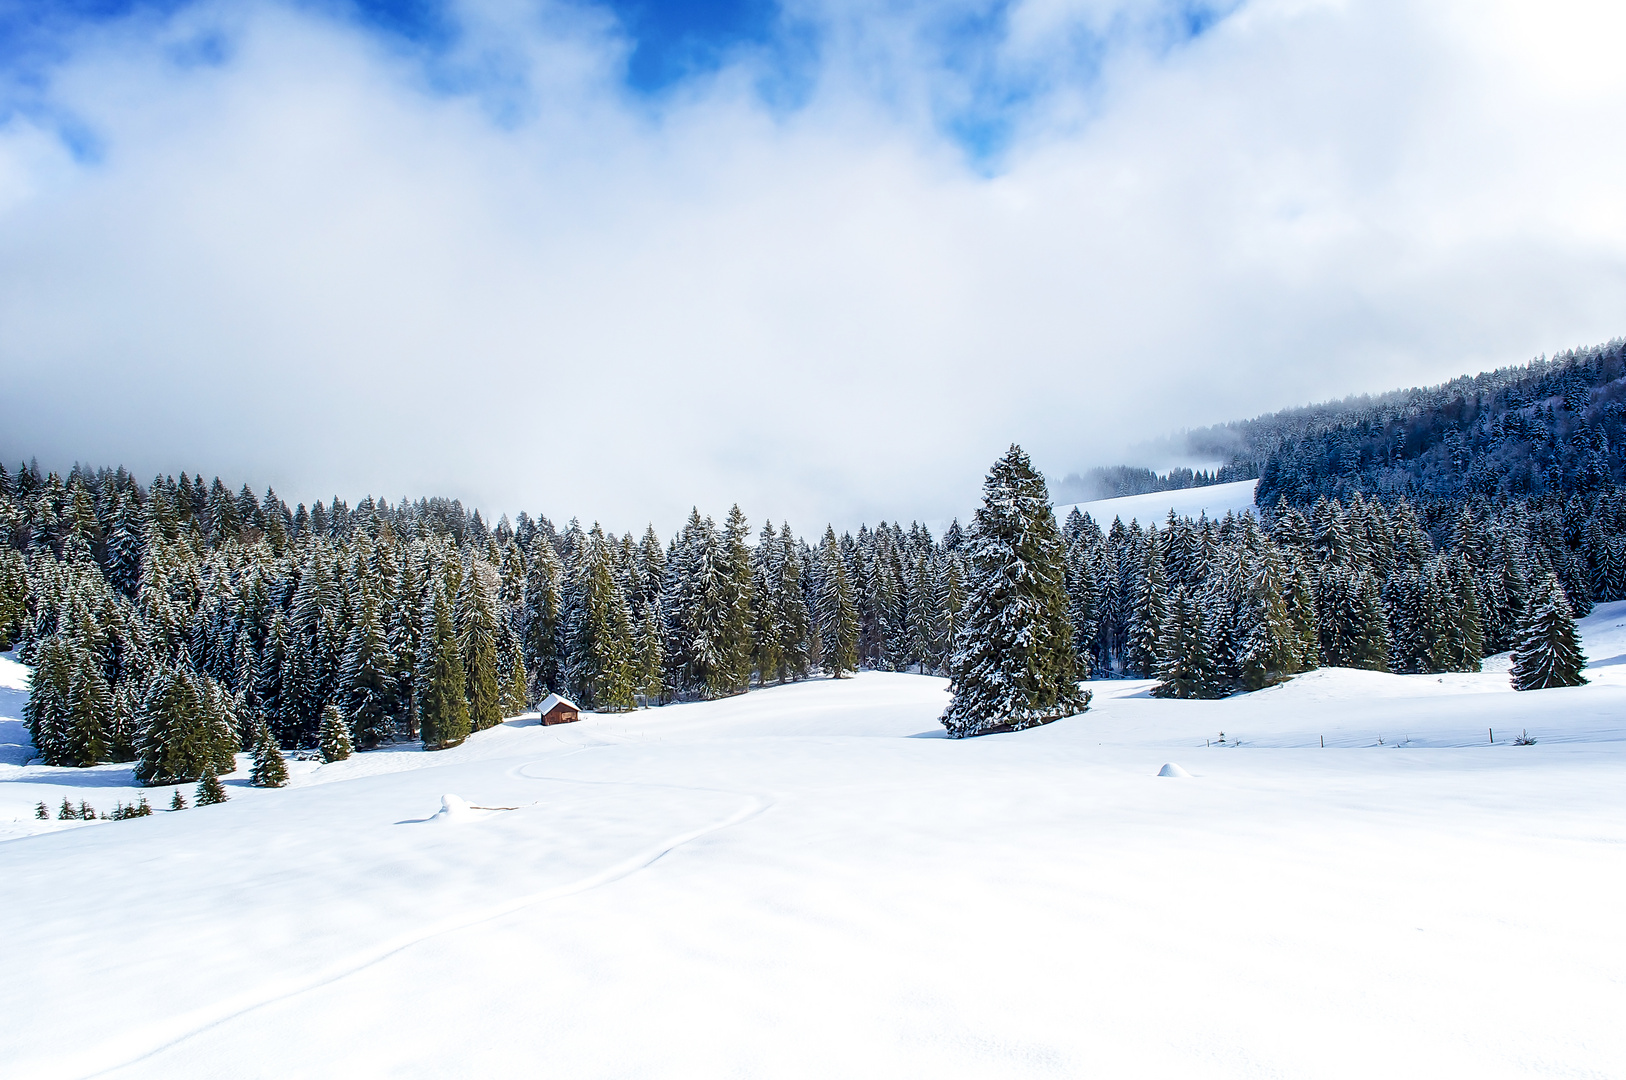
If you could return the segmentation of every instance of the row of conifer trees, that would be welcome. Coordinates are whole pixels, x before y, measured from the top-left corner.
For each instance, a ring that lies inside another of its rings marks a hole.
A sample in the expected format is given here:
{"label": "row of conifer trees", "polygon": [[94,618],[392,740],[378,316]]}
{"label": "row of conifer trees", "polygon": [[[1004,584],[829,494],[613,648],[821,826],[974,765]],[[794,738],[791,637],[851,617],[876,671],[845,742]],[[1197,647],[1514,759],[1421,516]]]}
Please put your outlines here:
{"label": "row of conifer trees", "polygon": [[[35,673],[27,720],[42,760],[66,766],[135,759],[142,779],[169,784],[232,766],[232,754],[267,742],[285,747],[373,746],[399,738],[448,747],[557,691],[596,711],[730,695],[757,685],[864,668],[950,674],[961,687],[976,664],[1011,663],[996,639],[1060,598],[1069,653],[1039,665],[1068,677],[1156,677],[1160,695],[1201,698],[1262,687],[1321,664],[1410,672],[1477,670],[1483,654],[1518,647],[1544,617],[1549,651],[1524,664],[1552,685],[1580,677],[1561,640],[1572,609],[1626,596],[1626,504],[1619,495],[1428,510],[1359,498],[1247,515],[1100,526],[1075,510],[1058,528],[1041,478],[1016,448],[996,465],[977,520],[935,539],[925,527],[885,524],[811,544],[769,523],[757,535],[736,506],[720,525],[696,512],[668,543],[648,528],[641,539],[522,514],[493,527],[449,500],[299,504],[182,476],[139,484],[123,470],[0,473],[0,623],[0,646],[19,642]],[[1036,608],[1021,589],[999,602],[996,578],[1025,566],[1058,589]],[[1058,700],[977,704],[982,713],[1045,716],[1079,705],[1065,694]],[[1016,554],[1038,531],[1053,539]]]}

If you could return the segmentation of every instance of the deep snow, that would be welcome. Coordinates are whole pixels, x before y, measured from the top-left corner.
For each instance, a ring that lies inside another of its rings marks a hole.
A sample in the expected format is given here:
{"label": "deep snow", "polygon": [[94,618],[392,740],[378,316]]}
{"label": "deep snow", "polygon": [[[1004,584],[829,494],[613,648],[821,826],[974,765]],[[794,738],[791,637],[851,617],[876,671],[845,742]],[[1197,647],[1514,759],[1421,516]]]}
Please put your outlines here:
{"label": "deep snow", "polygon": [[[1147,1076],[1609,1076],[1626,1074],[1626,939],[1619,912],[1626,857],[1626,604],[1610,604],[1584,622],[1591,686],[1515,695],[1502,672],[1412,677],[1326,669],[1258,694],[1211,703],[1152,700],[1144,682],[1098,683],[1091,713],[1027,732],[956,742],[941,738],[942,680],[874,673],[549,728],[521,718],[444,753],[384,750],[332,765],[292,762],[293,787],[263,792],[230,777],[231,803],[115,823],[35,823],[33,805],[85,798],[103,810],[134,797],[128,765],[84,771],[0,764],[0,902],[5,931],[0,1070],[6,1077],[123,1076]],[[0,720],[10,758],[26,753],[18,725]],[[1191,776],[1159,778],[1166,763]]]}

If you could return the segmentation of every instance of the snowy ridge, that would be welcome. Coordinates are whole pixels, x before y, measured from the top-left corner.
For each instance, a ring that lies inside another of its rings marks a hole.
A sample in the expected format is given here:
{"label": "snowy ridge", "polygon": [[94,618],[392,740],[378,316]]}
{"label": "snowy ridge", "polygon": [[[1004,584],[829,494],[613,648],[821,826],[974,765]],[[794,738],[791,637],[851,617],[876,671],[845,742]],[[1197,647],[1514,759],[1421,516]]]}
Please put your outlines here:
{"label": "snowy ridge", "polygon": [[1206,513],[1210,519],[1219,519],[1229,512],[1241,513],[1254,510],[1254,494],[1258,480],[1247,480],[1201,487],[1151,493],[1056,506],[1054,511],[1059,522],[1064,520],[1075,507],[1082,513],[1088,514],[1105,531],[1116,517],[1126,524],[1137,520],[1143,528],[1153,524],[1161,526],[1171,510],[1179,517],[1197,517]]}

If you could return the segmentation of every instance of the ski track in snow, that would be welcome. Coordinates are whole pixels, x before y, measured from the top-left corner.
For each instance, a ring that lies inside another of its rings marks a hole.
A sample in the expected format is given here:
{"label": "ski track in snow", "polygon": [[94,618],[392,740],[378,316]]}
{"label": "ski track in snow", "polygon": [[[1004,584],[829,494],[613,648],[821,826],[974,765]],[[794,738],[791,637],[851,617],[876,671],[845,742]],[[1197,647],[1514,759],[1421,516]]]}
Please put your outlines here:
{"label": "ski track in snow", "polygon": [[[425,941],[487,923],[531,907],[614,884],[650,867],[670,853],[705,836],[734,827],[766,812],[774,803],[768,798],[736,791],[630,781],[606,781],[536,775],[529,771],[532,765],[520,765],[507,774],[528,780],[577,784],[711,792],[745,797],[747,801],[731,815],[705,826],[670,837],[651,848],[575,882],[506,901],[470,915],[439,920],[419,930],[400,935],[352,955],[324,971],[291,985],[275,983],[229,1001],[205,1015],[194,1013],[176,1020],[179,1032],[166,1035],[159,1045],[110,1065],[93,1066],[80,1074],[88,1078],[109,1076],[141,1064],[204,1033],[261,1009],[339,982],[383,962]],[[432,819],[402,824],[429,824]],[[469,822],[452,827],[471,827],[477,823]]]}

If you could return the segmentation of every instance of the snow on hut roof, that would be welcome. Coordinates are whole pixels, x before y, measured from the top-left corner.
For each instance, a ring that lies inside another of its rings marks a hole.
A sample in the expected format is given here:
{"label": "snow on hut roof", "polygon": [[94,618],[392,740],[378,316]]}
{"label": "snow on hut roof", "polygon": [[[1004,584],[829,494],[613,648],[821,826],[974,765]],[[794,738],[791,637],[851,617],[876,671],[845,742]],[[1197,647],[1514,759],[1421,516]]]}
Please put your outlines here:
{"label": "snow on hut roof", "polygon": [[562,705],[567,708],[579,712],[579,708],[572,702],[556,693],[552,693],[539,704],[539,713],[544,716],[557,706]]}

